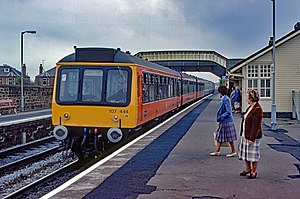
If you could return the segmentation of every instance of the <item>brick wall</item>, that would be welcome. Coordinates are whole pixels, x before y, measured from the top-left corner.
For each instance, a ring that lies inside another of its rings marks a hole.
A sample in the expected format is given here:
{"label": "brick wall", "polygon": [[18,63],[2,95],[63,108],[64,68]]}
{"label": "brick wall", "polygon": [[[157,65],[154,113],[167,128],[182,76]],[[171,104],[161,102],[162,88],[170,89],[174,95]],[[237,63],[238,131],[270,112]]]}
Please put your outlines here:
{"label": "brick wall", "polygon": [[[24,86],[24,111],[29,111],[45,109],[49,109],[52,107],[51,106],[53,87],[31,86],[26,86],[28,85]],[[17,110],[19,113],[20,109],[21,87],[17,85],[0,85],[0,99],[13,99],[13,103],[17,106]]]}

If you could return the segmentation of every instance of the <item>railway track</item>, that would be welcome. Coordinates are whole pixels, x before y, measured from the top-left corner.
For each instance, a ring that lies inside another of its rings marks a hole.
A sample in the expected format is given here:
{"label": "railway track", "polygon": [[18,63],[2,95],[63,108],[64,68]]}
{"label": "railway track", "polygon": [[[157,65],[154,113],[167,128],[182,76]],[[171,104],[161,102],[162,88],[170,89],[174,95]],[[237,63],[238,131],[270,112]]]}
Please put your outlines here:
{"label": "railway track", "polygon": [[[63,149],[56,140],[52,137],[48,137],[34,142],[14,147],[0,151],[0,198],[3,198],[15,192],[18,193],[23,189],[27,190],[29,187],[34,186],[36,180],[41,181],[44,177],[48,175],[55,170],[58,170],[58,168],[52,169],[48,168],[52,166],[54,167],[56,166],[60,168],[64,167],[65,163],[63,164],[58,164],[58,162],[64,162],[65,160],[65,155],[61,152]],[[70,160],[65,162],[70,163]]]}
{"label": "railway track", "polygon": [[51,136],[47,137],[30,142],[12,147],[1,150],[0,151],[0,158],[2,158],[11,154],[14,154],[18,152],[26,149],[30,149],[30,148],[39,146],[47,142],[55,141],[56,139],[55,140],[54,136]]}
{"label": "railway track", "polygon": [[[61,151],[58,146],[52,149],[42,152],[40,157],[35,156],[26,158],[19,160],[23,165],[23,167],[15,166],[19,163],[9,163],[13,166],[6,165],[2,166],[4,168],[0,168],[1,173],[7,173],[8,175],[0,176],[0,198],[38,198],[44,195],[80,173],[93,165],[109,155],[121,147],[125,144],[131,140],[129,140],[125,143],[119,144],[109,147],[100,157],[96,158],[91,157],[80,161],[72,158],[72,154],[67,154],[67,156],[65,151]],[[48,153],[54,153],[58,150],[61,152],[56,152],[55,157],[50,157]],[[35,161],[39,159],[44,159],[41,163]],[[32,165],[28,166],[27,161],[31,161]],[[133,139],[139,135],[135,134],[131,139]],[[11,167],[18,168],[18,170],[14,169],[10,169]],[[32,169],[28,168],[32,166]],[[7,180],[4,179],[6,176]]]}
{"label": "railway track", "polygon": [[53,136],[35,141],[34,142],[16,146],[0,151],[0,160],[1,158],[0,167],[0,173],[4,173],[7,171],[12,170],[17,167],[19,167],[24,164],[47,155],[48,154],[54,153],[55,150],[58,150],[59,146],[59,142],[57,142]]}
{"label": "railway track", "polygon": [[4,196],[4,198],[2,199],[11,199],[20,198],[33,197],[31,196],[30,195],[30,191],[35,189],[40,186],[47,181],[52,180],[50,179],[55,179],[55,177],[60,175],[62,173],[67,172],[70,168],[71,167],[77,167],[75,166],[78,162],[78,160],[74,160],[74,161],[68,164],[61,168],[56,170],[49,174],[44,176],[29,184],[20,188],[13,192],[8,195]]}

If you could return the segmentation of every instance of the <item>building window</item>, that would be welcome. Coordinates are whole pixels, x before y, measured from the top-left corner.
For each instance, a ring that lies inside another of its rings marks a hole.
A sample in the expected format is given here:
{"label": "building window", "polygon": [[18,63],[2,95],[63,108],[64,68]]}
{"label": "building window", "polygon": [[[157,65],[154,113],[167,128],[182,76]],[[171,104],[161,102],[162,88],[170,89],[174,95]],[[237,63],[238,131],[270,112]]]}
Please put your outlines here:
{"label": "building window", "polygon": [[254,89],[259,91],[261,97],[271,97],[271,84],[271,66],[267,64],[254,64],[252,65],[248,65],[247,68],[247,75],[248,79],[247,81],[248,85],[248,89]]}
{"label": "building window", "polygon": [[260,96],[263,97],[270,97],[271,92],[270,91],[270,79],[261,79],[260,82],[260,89],[261,87],[260,92]]}
{"label": "building window", "polygon": [[259,72],[258,67],[260,65],[248,65],[248,73],[247,74],[248,78],[254,77],[258,77],[258,70]]}
{"label": "building window", "polygon": [[47,86],[47,78],[43,78],[42,81],[42,86]]}
{"label": "building window", "polygon": [[258,88],[258,80],[256,79],[248,79],[248,89],[252,89],[257,90]]}
{"label": "building window", "polygon": [[8,78],[8,83],[9,85],[13,85],[14,83],[13,78]]}
{"label": "building window", "polygon": [[263,78],[268,78],[269,77],[270,79],[271,75],[271,66],[269,65],[260,65],[260,77]]}

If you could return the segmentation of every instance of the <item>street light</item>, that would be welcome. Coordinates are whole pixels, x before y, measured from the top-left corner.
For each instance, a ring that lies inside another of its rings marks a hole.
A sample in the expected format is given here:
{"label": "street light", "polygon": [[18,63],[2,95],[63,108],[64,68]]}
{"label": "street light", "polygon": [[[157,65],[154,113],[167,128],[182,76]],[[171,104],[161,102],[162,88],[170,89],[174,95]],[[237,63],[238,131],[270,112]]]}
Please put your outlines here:
{"label": "street light", "polygon": [[276,116],[276,109],[275,92],[275,88],[276,90],[275,83],[276,83],[275,78],[275,39],[276,41],[275,36],[275,0],[271,0],[273,3],[273,47],[272,58],[272,62],[273,62],[271,67],[272,75],[272,99],[271,116],[271,128],[272,130],[276,130],[277,129]]}
{"label": "street light", "polygon": [[24,76],[23,71],[23,35],[27,33],[32,34],[36,34],[36,31],[28,30],[30,31],[22,31],[21,34],[21,112],[24,112],[24,84],[23,86],[24,82],[23,84],[24,79],[23,81]]}

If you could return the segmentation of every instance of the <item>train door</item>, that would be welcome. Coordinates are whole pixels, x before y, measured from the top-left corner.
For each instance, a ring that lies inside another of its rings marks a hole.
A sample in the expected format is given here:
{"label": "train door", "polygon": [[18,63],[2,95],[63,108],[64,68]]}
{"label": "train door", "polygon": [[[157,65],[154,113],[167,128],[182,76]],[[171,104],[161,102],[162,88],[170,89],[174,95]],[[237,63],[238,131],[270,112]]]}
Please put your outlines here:
{"label": "train door", "polygon": [[177,79],[176,82],[176,89],[177,103],[177,107],[180,107],[182,103],[182,98],[181,100],[182,94],[181,83],[180,79]]}
{"label": "train door", "polygon": [[146,95],[145,84],[145,77],[141,70],[138,70],[137,75],[138,76],[137,80],[137,84],[138,90],[137,88],[138,98],[138,119],[137,117],[138,124],[143,122],[143,108],[144,110],[143,104],[146,99],[145,100]]}
{"label": "train door", "polygon": [[147,103],[151,102],[152,98],[152,89],[151,79],[151,75],[145,72],[142,72],[141,79],[141,84],[140,82],[142,89],[142,94],[141,107],[140,111],[142,123],[147,122],[145,121],[149,120],[149,116],[151,119],[151,108],[149,108],[149,104]]}

